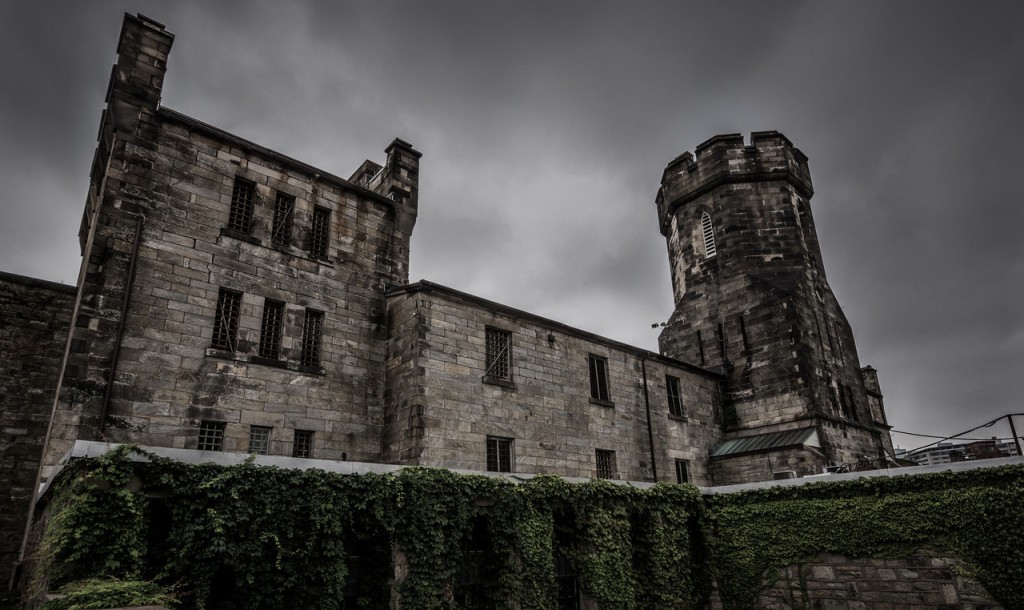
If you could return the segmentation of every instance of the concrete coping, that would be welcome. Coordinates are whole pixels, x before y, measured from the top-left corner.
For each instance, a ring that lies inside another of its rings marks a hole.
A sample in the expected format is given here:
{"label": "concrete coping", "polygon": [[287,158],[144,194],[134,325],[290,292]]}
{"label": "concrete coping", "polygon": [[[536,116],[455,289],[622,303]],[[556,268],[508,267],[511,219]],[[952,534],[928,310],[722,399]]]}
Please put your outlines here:
{"label": "concrete coping", "polygon": [[[223,466],[240,465],[251,458],[256,465],[292,469],[310,469],[315,468],[334,473],[359,475],[372,473],[385,474],[416,466],[301,458],[161,447],[138,445],[140,450],[154,455],[188,464],[212,463]],[[807,476],[802,478],[766,481],[733,485],[697,488],[706,496],[777,487],[794,487],[812,483],[846,481],[875,477],[887,477],[945,472],[959,472],[1010,465],[1024,465],[1024,457],[1015,457],[957,462],[947,464]],[[41,499],[64,466],[73,459],[99,457],[121,446],[117,443],[78,440],[64,457],[48,480],[40,487],[36,500]],[[487,476],[507,479],[514,483],[528,481],[542,474],[485,472],[459,469],[447,469],[458,474]],[[654,487],[654,482],[604,479],[614,484],[643,489]],[[597,479],[559,476],[570,483],[582,483]],[[150,458],[140,453],[131,454],[132,461],[148,462]]]}

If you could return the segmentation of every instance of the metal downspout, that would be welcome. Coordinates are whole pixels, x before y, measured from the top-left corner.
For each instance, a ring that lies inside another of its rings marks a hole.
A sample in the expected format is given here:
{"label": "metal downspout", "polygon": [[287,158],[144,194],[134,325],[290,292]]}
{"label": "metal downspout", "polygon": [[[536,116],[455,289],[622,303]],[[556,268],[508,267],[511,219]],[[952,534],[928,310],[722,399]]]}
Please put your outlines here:
{"label": "metal downspout", "polygon": [[101,439],[105,430],[105,426],[115,379],[116,371],[124,332],[126,327],[128,308],[133,286],[137,263],[138,252],[145,218],[140,214],[137,220],[135,234],[129,264],[128,272],[115,339],[111,361],[109,377],[105,391],[99,421],[98,435]]}

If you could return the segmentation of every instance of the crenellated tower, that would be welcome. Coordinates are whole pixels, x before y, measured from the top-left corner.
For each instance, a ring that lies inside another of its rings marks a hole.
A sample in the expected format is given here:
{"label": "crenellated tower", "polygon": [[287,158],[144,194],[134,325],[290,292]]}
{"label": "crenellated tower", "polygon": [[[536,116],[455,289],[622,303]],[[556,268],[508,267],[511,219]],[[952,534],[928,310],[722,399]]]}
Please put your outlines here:
{"label": "crenellated tower", "polygon": [[727,443],[712,450],[711,465],[718,484],[766,478],[778,470],[809,474],[831,466],[883,463],[892,448],[873,369],[869,371],[871,388],[866,389],[851,329],[827,281],[810,207],[813,189],[806,156],[779,132],[754,132],[748,145],[740,134],[718,135],[672,161],[665,169],[657,199],[661,232],[667,239],[676,309],[659,339],[663,354],[723,372],[726,380],[721,422],[727,433]]}

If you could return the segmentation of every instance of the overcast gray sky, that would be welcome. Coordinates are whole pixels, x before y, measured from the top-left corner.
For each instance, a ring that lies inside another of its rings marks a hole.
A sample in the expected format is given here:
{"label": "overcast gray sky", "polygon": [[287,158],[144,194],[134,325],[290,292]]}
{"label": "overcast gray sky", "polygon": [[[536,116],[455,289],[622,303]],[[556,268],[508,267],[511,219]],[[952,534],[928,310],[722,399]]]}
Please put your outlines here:
{"label": "overcast gray sky", "polygon": [[[947,435],[1024,408],[1024,181],[1024,2],[568,2],[5,2],[0,32],[0,270],[74,284],[80,262],[77,239],[98,123],[123,12],[142,12],[176,34],[162,101],[164,105],[345,177],[367,158],[383,161],[383,148],[397,135],[423,151],[419,221],[414,234],[411,279],[428,279],[640,346],[657,349],[652,323],[666,320],[673,306],[665,243],[657,228],[654,198],[666,162],[717,133],[780,130],[808,155],[816,192],[812,204],[829,280],[853,327],[862,363],[878,368],[891,424],[900,430]],[[895,435],[904,448],[929,441]],[[973,436],[1006,435],[1005,429],[986,429]]]}

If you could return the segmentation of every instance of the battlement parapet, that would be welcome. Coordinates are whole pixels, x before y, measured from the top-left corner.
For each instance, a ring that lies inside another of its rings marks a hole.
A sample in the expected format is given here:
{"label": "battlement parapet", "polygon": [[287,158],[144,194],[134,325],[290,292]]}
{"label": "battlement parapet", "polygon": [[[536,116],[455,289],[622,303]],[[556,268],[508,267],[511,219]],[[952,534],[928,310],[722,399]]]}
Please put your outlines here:
{"label": "battlement parapet", "polygon": [[784,180],[790,183],[805,197],[811,197],[813,190],[806,156],[781,133],[774,131],[751,132],[749,145],[745,143],[742,134],[727,134],[714,136],[696,147],[694,153],[685,152],[670,162],[664,171],[657,199],[662,234],[667,234],[669,220],[678,207],[725,184],[744,182]]}

